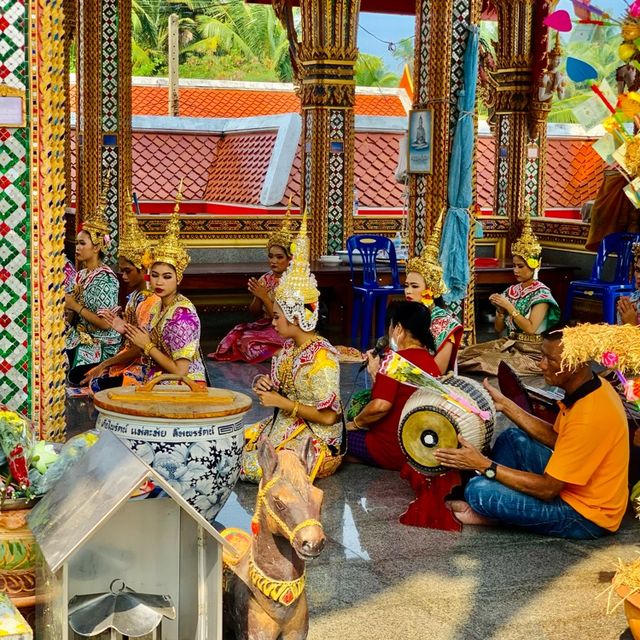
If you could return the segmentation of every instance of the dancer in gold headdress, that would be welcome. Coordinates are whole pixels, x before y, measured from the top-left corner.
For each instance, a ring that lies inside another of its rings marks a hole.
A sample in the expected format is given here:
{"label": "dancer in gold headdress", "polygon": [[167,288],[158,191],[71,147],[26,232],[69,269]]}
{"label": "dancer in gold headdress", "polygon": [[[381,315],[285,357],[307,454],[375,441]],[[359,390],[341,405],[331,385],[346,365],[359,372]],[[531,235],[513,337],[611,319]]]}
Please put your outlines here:
{"label": "dancer in gold headdress", "polygon": [[617,308],[618,324],[640,325],[640,243],[633,243],[632,248],[634,258],[632,275],[634,283],[635,289],[629,296],[623,296],[618,299],[617,304]]}
{"label": "dancer in gold headdress", "polygon": [[118,279],[112,270],[102,263],[104,249],[109,245],[110,241],[108,224],[105,216],[106,196],[109,186],[109,175],[101,194],[98,208],[86,216],[77,235],[76,246],[76,257],[83,267],[75,274],[73,293],[67,293],[65,299],[65,308],[74,314],[66,336],[66,347],[69,364],[69,382],[74,385],[80,384],[88,370],[116,353],[121,343],[121,335],[99,314],[104,311],[113,311],[117,309],[119,286]]}
{"label": "dancer in gold headdress", "polygon": [[227,361],[242,361],[250,363],[260,363],[270,358],[283,346],[284,340],[272,326],[274,292],[291,260],[291,249],[290,212],[288,209],[282,228],[275,231],[270,237],[267,244],[268,259],[271,270],[258,279],[250,278],[248,282],[248,290],[254,295],[249,307],[251,314],[262,316],[256,321],[237,325],[222,339],[216,351],[208,356],[212,360]]}
{"label": "dancer in gold headdress", "polygon": [[442,374],[454,368],[458,350],[463,332],[463,327],[458,320],[445,309],[442,297],[447,291],[443,278],[443,272],[439,258],[440,239],[442,224],[441,214],[421,256],[412,258],[406,263],[405,296],[407,300],[422,303],[429,309],[431,317],[430,330],[433,336],[436,348],[435,360]]}
{"label": "dancer in gold headdress", "polygon": [[[151,309],[159,299],[147,286],[148,270],[151,258],[151,243],[139,227],[130,193],[127,191],[123,212],[123,230],[119,245],[119,264],[122,280],[130,291],[122,318],[113,312],[107,311],[101,314],[118,333],[124,333],[125,322],[146,330],[150,329]],[[118,353],[90,370],[82,382],[90,385],[94,392],[113,387],[141,384],[146,376],[142,350],[126,341]]]}
{"label": "dancer in gold headdress", "polygon": [[525,211],[522,234],[512,246],[513,268],[517,283],[508,288],[503,294],[493,294],[488,298],[496,308],[495,330],[499,333],[506,329],[508,333],[507,337],[468,347],[461,352],[458,358],[458,367],[461,372],[483,372],[496,376],[499,363],[505,360],[519,375],[532,375],[541,373],[538,364],[541,359],[542,333],[557,323],[560,318],[560,310],[548,287],[537,279],[539,268],[541,264],[541,247],[532,230],[528,211]]}
{"label": "dancer in gold headdress", "polygon": [[282,350],[272,359],[270,375],[259,376],[254,383],[254,391],[263,406],[275,408],[275,415],[247,429],[248,442],[243,455],[241,479],[258,482],[262,472],[257,460],[256,442],[261,435],[268,437],[276,448],[299,449],[309,435],[312,437],[316,459],[312,477],[322,477],[332,474],[340,463],[344,428],[341,418],[339,367],[337,353],[330,343],[315,333],[319,310],[319,293],[315,279],[309,268],[309,245],[306,233],[306,212],[300,231],[292,247],[293,257],[275,292],[273,311],[273,326],[285,340]]}
{"label": "dancer in gold headdress", "polygon": [[180,222],[179,211],[182,198],[182,182],[176,197],[175,209],[168,223],[165,235],[152,250],[150,278],[151,288],[158,298],[150,310],[149,332],[128,322],[125,327],[125,335],[131,344],[141,349],[145,360],[145,378],[149,379],[161,373],[169,373],[187,376],[202,385],[206,384],[206,375],[200,352],[200,336],[201,324],[194,305],[185,297],[178,293],[177,288],[190,261],[189,255],[180,239]]}

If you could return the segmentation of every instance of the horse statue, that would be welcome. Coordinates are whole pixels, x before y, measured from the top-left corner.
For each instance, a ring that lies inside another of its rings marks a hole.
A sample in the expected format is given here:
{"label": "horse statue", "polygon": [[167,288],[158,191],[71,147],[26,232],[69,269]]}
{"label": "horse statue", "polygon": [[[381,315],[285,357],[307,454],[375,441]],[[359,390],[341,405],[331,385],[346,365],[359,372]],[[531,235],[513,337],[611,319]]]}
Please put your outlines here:
{"label": "horse statue", "polygon": [[268,439],[262,438],[258,446],[258,459],[262,472],[252,524],[253,537],[236,529],[226,530],[222,533],[236,549],[243,546],[243,551],[234,557],[225,556],[224,619],[226,640],[305,640],[308,633],[308,606],[305,591],[305,562],[320,555],[326,540],[320,519],[323,491],[313,486],[309,479],[315,460],[311,437],[304,442],[300,454],[289,450],[276,451]]}

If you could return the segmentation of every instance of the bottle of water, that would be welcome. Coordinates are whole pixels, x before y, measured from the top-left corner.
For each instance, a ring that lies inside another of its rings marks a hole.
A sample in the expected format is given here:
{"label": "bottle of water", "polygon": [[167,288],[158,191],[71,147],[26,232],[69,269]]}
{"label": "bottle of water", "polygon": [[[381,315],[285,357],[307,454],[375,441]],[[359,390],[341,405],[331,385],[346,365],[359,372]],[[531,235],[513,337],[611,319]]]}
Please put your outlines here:
{"label": "bottle of water", "polygon": [[401,259],[403,250],[402,245],[402,237],[400,232],[398,231],[393,239],[393,243],[395,250],[396,255],[396,259]]}

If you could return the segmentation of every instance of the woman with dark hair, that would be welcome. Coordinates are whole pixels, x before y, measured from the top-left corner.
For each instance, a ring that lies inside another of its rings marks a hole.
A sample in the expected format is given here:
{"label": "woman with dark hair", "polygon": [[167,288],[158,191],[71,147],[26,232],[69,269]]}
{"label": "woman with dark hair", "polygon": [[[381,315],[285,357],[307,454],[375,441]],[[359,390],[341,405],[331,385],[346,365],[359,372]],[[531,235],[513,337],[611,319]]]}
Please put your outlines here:
{"label": "woman with dark hair", "polygon": [[[404,466],[406,459],[400,447],[397,433],[400,417],[406,402],[416,389],[378,373],[381,358],[370,356],[367,368],[374,381],[370,400],[352,420],[347,423],[349,460],[399,471]],[[433,376],[440,376],[440,370],[434,358],[435,344],[430,328],[431,316],[428,307],[418,302],[402,301],[390,306],[387,313],[388,334],[390,347],[415,365]]]}

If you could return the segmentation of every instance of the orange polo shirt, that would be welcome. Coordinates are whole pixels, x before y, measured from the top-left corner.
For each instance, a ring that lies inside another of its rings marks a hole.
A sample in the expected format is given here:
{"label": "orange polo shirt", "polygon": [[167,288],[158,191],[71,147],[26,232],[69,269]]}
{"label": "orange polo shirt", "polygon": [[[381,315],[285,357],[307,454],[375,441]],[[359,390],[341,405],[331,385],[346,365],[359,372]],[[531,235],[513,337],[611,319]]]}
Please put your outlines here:
{"label": "orange polo shirt", "polygon": [[613,388],[605,379],[595,377],[559,404],[560,410],[553,427],[558,435],[552,455],[545,469],[547,474],[565,483],[559,496],[585,518],[610,531],[617,531],[627,507],[628,494],[629,437],[627,420],[621,399]]}

